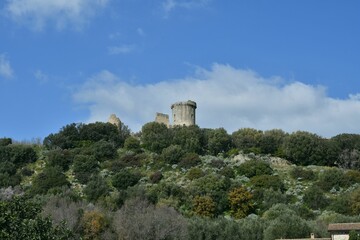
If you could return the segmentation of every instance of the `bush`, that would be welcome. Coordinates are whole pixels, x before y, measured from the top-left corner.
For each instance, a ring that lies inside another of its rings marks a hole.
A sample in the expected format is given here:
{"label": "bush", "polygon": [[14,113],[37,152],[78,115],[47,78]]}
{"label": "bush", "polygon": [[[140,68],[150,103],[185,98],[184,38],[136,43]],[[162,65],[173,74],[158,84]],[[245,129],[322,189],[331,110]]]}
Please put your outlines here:
{"label": "bush", "polygon": [[196,166],[201,163],[201,161],[199,155],[195,153],[186,153],[183,157],[179,163],[179,166],[183,168],[188,168],[186,169]]}
{"label": "bush", "polygon": [[164,149],[163,150],[161,155],[165,162],[166,162],[170,164],[175,164],[179,163],[180,159],[183,157],[184,153],[184,152],[181,147],[182,146],[176,145],[172,145]]}
{"label": "bush", "polygon": [[77,155],[74,159],[73,171],[74,171],[76,177],[80,183],[84,184],[88,182],[92,176],[93,175],[97,174],[99,170],[99,165],[97,160],[92,156],[81,155]]}
{"label": "bush", "polygon": [[124,169],[122,170],[113,176],[112,181],[113,186],[119,190],[124,190],[131,186],[133,186],[137,184],[141,177],[140,174],[134,173],[132,173],[128,170]]}
{"label": "bush", "polygon": [[284,185],[280,178],[277,176],[263,175],[258,176],[252,177],[250,181],[253,186],[258,189],[269,189],[271,188],[276,191],[276,190],[280,190],[282,193],[285,189],[285,187]]}
{"label": "bush", "polygon": [[124,148],[126,149],[134,152],[137,153],[141,152],[140,142],[139,139],[136,138],[132,136],[131,136],[127,138],[126,139],[124,144]]}
{"label": "bush", "polygon": [[220,169],[226,166],[225,162],[223,160],[219,159],[214,159],[210,162],[210,166],[214,168]]}
{"label": "bush", "polygon": [[12,139],[10,138],[0,138],[0,146],[7,146],[11,144],[12,144]]}
{"label": "bush", "polygon": [[193,211],[195,214],[204,217],[213,217],[216,209],[215,206],[215,204],[213,200],[210,196],[196,196],[192,201]]}
{"label": "bush", "polygon": [[154,183],[152,184],[156,183],[160,182],[160,181],[163,177],[162,173],[159,171],[154,172],[152,175],[151,173],[150,179],[151,183]]}
{"label": "bush", "polygon": [[329,204],[329,200],[325,197],[324,192],[318,187],[314,185],[313,186],[307,189],[304,193],[304,195],[303,200],[305,205],[310,208],[315,210],[319,210],[324,208]]}
{"label": "bush", "polygon": [[235,173],[233,169],[233,168],[226,166],[228,167],[225,167],[219,171],[219,175],[220,174],[225,177],[228,178],[233,178],[235,177]]}
{"label": "bush", "polygon": [[305,168],[300,167],[296,166],[298,167],[293,168],[290,173],[291,175],[294,179],[307,180],[314,180],[316,177],[315,173],[311,170],[303,169]]}
{"label": "bush", "polygon": [[67,180],[65,175],[63,173],[61,168],[57,166],[53,167],[49,166],[44,169],[42,173],[39,173],[33,181],[32,187],[30,191],[31,191],[32,194],[43,194],[47,193],[50,189],[65,186],[69,186],[70,184]]}
{"label": "bush", "polygon": [[332,190],[330,189],[334,188],[338,190],[341,188],[339,187],[345,187],[349,186],[349,182],[346,178],[343,172],[339,169],[335,168],[331,168],[331,169],[326,170],[319,175],[318,185],[322,190],[327,191]]}
{"label": "bush", "polygon": [[186,175],[189,180],[192,180],[197,179],[204,176],[205,175],[203,171],[199,168],[193,167],[195,168],[191,168],[188,172],[187,175]]}
{"label": "bush", "polygon": [[232,190],[228,193],[228,197],[230,208],[230,214],[235,218],[240,219],[238,218],[243,218],[245,217],[254,210],[254,204],[252,200],[253,198],[252,194],[243,187],[239,187]]}
{"label": "bush", "polygon": [[253,159],[243,163],[238,167],[236,169],[237,174],[240,175],[244,175],[249,178],[259,175],[271,175],[273,172],[272,168],[270,166],[267,162],[261,160]]}
{"label": "bush", "polygon": [[47,158],[47,164],[50,166],[59,166],[65,171],[67,171],[69,169],[69,165],[73,162],[73,157],[70,151],[67,150],[57,149],[56,150],[52,150],[50,151],[46,154]]}
{"label": "bush", "polygon": [[140,156],[134,153],[128,153],[122,156],[121,155],[120,162],[125,166],[132,167],[141,166],[140,157]]}
{"label": "bush", "polygon": [[108,185],[105,180],[101,177],[100,176],[96,176],[88,182],[87,186],[84,188],[84,192],[87,197],[88,200],[91,201],[96,201],[101,197],[105,196],[109,194],[110,189]]}

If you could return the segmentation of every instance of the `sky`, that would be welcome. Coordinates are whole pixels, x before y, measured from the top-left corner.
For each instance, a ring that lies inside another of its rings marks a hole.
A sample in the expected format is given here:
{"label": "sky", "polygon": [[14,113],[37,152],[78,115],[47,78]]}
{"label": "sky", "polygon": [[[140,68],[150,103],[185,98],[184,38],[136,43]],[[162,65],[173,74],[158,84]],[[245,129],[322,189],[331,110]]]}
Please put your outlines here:
{"label": "sky", "polygon": [[196,122],[202,128],[216,128],[223,127],[230,133],[241,128],[253,128],[261,130],[280,129],[290,133],[298,130],[311,132],[327,138],[343,133],[360,133],[360,0],[300,0],[109,0],[0,0],[0,137],[10,137],[19,141],[45,137],[51,133],[56,133],[64,126],[71,123],[87,123],[107,120],[110,114],[114,113],[134,132],[138,132],[144,124],[154,120],[156,112],[171,114],[170,104],[179,101],[193,100],[197,102]]}

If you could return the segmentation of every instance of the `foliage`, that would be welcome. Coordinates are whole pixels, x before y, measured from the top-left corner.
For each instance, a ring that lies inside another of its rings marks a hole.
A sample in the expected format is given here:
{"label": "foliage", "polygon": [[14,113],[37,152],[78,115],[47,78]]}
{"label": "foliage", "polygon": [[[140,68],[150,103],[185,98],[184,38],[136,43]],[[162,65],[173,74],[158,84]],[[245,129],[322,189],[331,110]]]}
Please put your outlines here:
{"label": "foliage", "polygon": [[220,153],[224,153],[228,151],[230,149],[231,145],[231,138],[224,128],[220,128],[216,129],[209,129],[206,133],[206,138],[207,146],[206,144],[207,153],[208,153],[215,156]]}
{"label": "foliage", "polygon": [[84,192],[87,197],[88,200],[91,201],[95,202],[96,201],[101,197],[103,197],[109,194],[110,189],[106,181],[100,176],[96,176],[88,182],[86,187],[84,188]]}
{"label": "foliage", "polygon": [[184,217],[182,216],[171,207],[163,206],[155,206],[141,199],[137,198],[126,201],[123,207],[115,213],[113,224],[114,229],[117,234],[119,239],[129,240],[134,239],[150,240],[155,239],[161,239],[178,240],[187,239],[187,223]]}
{"label": "foliage", "polygon": [[295,179],[302,180],[314,180],[316,177],[315,173],[310,169],[304,169],[303,167],[297,166],[290,171],[291,176]]}
{"label": "foliage", "polygon": [[80,155],[76,155],[74,158],[73,170],[78,181],[83,184],[87,183],[93,175],[97,174],[99,170],[99,165],[97,160],[92,156]]}
{"label": "foliage", "polygon": [[162,173],[159,171],[157,171],[155,172],[150,175],[150,179],[151,183],[156,183],[160,182],[160,181],[163,177]]}
{"label": "foliage", "polygon": [[162,152],[161,156],[164,160],[166,162],[170,164],[176,164],[180,161],[184,154],[184,152],[181,147],[182,146],[176,145],[171,145],[168,147],[163,149]]}
{"label": "foliage", "polygon": [[353,192],[351,193],[350,198],[350,206],[353,214],[357,215],[360,214],[360,188],[357,189]]}
{"label": "foliage", "polygon": [[241,150],[245,152],[249,152],[250,149],[258,148],[259,146],[260,140],[262,136],[262,131],[250,128],[242,128],[232,133],[232,141],[234,145],[235,146]]}
{"label": "foliage", "polygon": [[68,149],[78,147],[82,145],[87,142],[94,143],[103,140],[112,143],[116,147],[123,146],[125,139],[129,136],[130,132],[126,126],[122,124],[120,128],[119,128],[113,124],[109,123],[95,122],[97,123],[83,124],[78,124],[74,123],[67,125],[60,129],[58,133],[48,135],[43,142],[47,149],[56,149],[54,148]]}
{"label": "foliage", "polygon": [[131,186],[133,186],[136,184],[137,184],[141,177],[140,174],[136,173],[133,173],[128,170],[124,169],[122,169],[116,174],[112,177],[112,185],[119,190],[124,190]]}
{"label": "foliage", "polygon": [[201,163],[201,160],[198,154],[194,153],[186,153],[182,158],[180,162],[179,161],[179,166],[183,168],[190,168],[196,166]]}
{"label": "foliage", "polygon": [[279,176],[264,175],[260,175],[252,178],[251,177],[251,181],[250,181],[253,186],[258,189],[268,189],[272,188],[273,190],[277,190],[284,191],[285,189],[285,187]]}
{"label": "foliage", "polygon": [[58,149],[54,150],[51,150],[46,154],[47,158],[47,164],[50,166],[59,166],[65,171],[67,171],[68,170],[70,165],[73,161],[74,156],[72,155],[70,151],[66,150]]}
{"label": "foliage", "polygon": [[326,198],[322,189],[315,185],[313,185],[304,192],[304,195],[303,200],[305,205],[310,208],[316,210],[322,209],[326,207],[329,203],[329,200]]}
{"label": "foliage", "polygon": [[0,147],[7,146],[11,144],[12,144],[12,139],[10,138],[0,138]]}
{"label": "foliage", "polygon": [[203,137],[204,139],[203,134],[201,130],[198,126],[194,125],[195,126],[176,126],[171,129],[173,138],[172,140],[172,144],[179,145],[186,153],[190,153],[193,152],[199,154],[201,154],[203,150],[203,141],[204,143]]}
{"label": "foliage", "polygon": [[40,215],[40,206],[33,201],[22,198],[15,197],[15,198],[6,201],[0,200],[0,239],[8,240],[19,239],[27,240],[38,239],[44,239],[61,240],[72,239],[72,233],[62,224],[54,226],[49,218],[45,218]]}
{"label": "foliage", "polygon": [[216,208],[215,204],[213,200],[210,196],[197,196],[192,200],[193,212],[196,214],[203,217],[213,217],[215,212]]}
{"label": "foliage", "polygon": [[104,231],[106,224],[106,222],[104,214],[97,210],[93,210],[91,211],[86,211],[82,217],[81,221],[81,225],[83,230],[83,235],[85,240],[90,239],[99,239],[99,237],[102,231]]}
{"label": "foliage", "polygon": [[132,151],[136,153],[141,152],[140,142],[138,138],[131,136],[129,136],[129,137],[125,139],[124,148],[128,150]]}
{"label": "foliage", "polygon": [[272,129],[274,130],[269,130],[264,132],[260,139],[259,143],[259,147],[260,147],[262,153],[276,155],[282,151],[282,147],[284,140],[287,135],[285,132],[279,129]]}
{"label": "foliage", "polygon": [[93,156],[99,161],[103,161],[107,159],[112,159],[116,157],[117,155],[117,150],[113,142],[109,142],[104,140],[101,140],[96,142],[90,147],[92,148]]}
{"label": "foliage", "polygon": [[335,168],[331,168],[322,172],[319,176],[318,185],[322,190],[327,191],[331,190],[332,188],[337,189],[341,187],[346,187],[350,184],[348,180],[340,169]]}
{"label": "foliage", "polygon": [[47,193],[50,189],[65,186],[69,186],[70,184],[67,179],[65,175],[63,174],[62,170],[59,166],[51,167],[53,166],[49,166],[45,168],[44,169],[44,170],[36,176],[33,182],[30,192],[33,194],[43,194]]}
{"label": "foliage", "polygon": [[351,149],[353,150],[348,149],[344,149],[340,154],[336,163],[341,167],[343,168],[350,169],[360,170],[360,150],[356,149]]}
{"label": "foliage", "polygon": [[249,213],[253,211],[254,205],[252,201],[253,197],[251,193],[245,188],[241,186],[232,190],[228,193],[228,197],[230,208],[230,214],[237,219],[246,217]]}
{"label": "foliage", "polygon": [[189,180],[192,180],[197,179],[204,176],[205,174],[200,168],[194,167],[195,168],[191,168],[188,172],[186,176]]}
{"label": "foliage", "polygon": [[296,215],[284,214],[285,215],[281,215],[277,218],[270,222],[269,223],[268,227],[265,229],[264,234],[264,240],[270,240],[284,238],[304,238],[309,236],[311,231],[310,227],[309,226],[305,220]]}
{"label": "foliage", "polygon": [[354,230],[351,230],[349,233],[349,240],[360,240],[360,236],[359,233]]}
{"label": "foliage", "polygon": [[142,128],[141,141],[144,148],[150,151],[152,151],[160,154],[164,148],[168,147],[169,146],[171,142],[170,131],[165,124],[161,124],[156,122],[149,122],[151,123],[146,123]]}
{"label": "foliage", "polygon": [[271,175],[273,172],[273,170],[267,162],[260,160],[254,159],[252,159],[243,163],[238,167],[236,169],[237,174],[240,175],[244,175],[249,178],[260,175]]}

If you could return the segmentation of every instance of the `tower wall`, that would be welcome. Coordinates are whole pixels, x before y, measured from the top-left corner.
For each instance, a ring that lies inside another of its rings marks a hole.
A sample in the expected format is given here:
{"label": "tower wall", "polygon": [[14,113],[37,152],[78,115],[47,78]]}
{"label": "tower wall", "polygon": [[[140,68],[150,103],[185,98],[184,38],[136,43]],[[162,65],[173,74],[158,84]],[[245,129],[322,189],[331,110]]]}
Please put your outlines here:
{"label": "tower wall", "polygon": [[196,102],[188,100],[189,101],[181,102],[177,102],[171,105],[173,121],[173,126],[183,126],[181,125],[189,126],[194,125],[196,124],[195,119],[195,112],[196,106],[197,108]]}

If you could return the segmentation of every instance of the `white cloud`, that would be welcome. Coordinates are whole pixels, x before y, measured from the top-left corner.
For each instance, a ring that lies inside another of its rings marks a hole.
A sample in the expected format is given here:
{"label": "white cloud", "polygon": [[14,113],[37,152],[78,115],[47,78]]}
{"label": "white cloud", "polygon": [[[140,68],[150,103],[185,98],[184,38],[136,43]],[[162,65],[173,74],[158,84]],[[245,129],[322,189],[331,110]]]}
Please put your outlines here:
{"label": "white cloud", "polygon": [[137,28],[137,30],[136,30],[139,36],[145,36],[145,33],[143,29],[141,28]]}
{"label": "white cloud", "polygon": [[360,133],[360,100],[357,96],[346,99],[335,99],[326,95],[326,88],[319,86],[306,85],[300,82],[288,82],[278,77],[264,78],[250,70],[237,69],[227,65],[214,64],[210,70],[199,68],[193,76],[182,79],[142,85],[132,85],[127,83],[108,71],[103,71],[89,79],[73,96],[77,103],[89,106],[90,114],[88,121],[105,121],[111,113],[115,113],[134,131],[138,131],[144,123],[154,120],[156,112],[171,113],[170,105],[174,102],[191,99],[197,102],[197,124],[201,127],[208,127],[212,128],[225,127],[230,133],[240,128],[249,127],[263,130],[279,128],[288,132],[303,130],[319,134],[326,137],[330,137],[345,132]]}
{"label": "white cloud", "polygon": [[110,55],[114,55],[123,54],[129,53],[135,50],[136,49],[135,45],[124,45],[120,46],[116,46],[110,47],[108,48],[108,52]]}
{"label": "white cloud", "polygon": [[9,79],[14,77],[14,73],[9,61],[7,59],[5,55],[0,55],[0,76],[2,76],[4,78]]}
{"label": "white cloud", "polygon": [[5,11],[9,17],[18,22],[26,25],[35,30],[42,30],[48,23],[55,24],[57,29],[63,29],[69,26],[73,27],[76,29],[81,29],[95,13],[97,11],[108,3],[108,0],[7,0],[7,4],[5,6]]}
{"label": "white cloud", "polygon": [[212,0],[165,0],[162,5],[164,11],[166,15],[166,16],[172,11],[177,8],[182,8],[191,9],[195,8],[202,7],[206,6]]}

